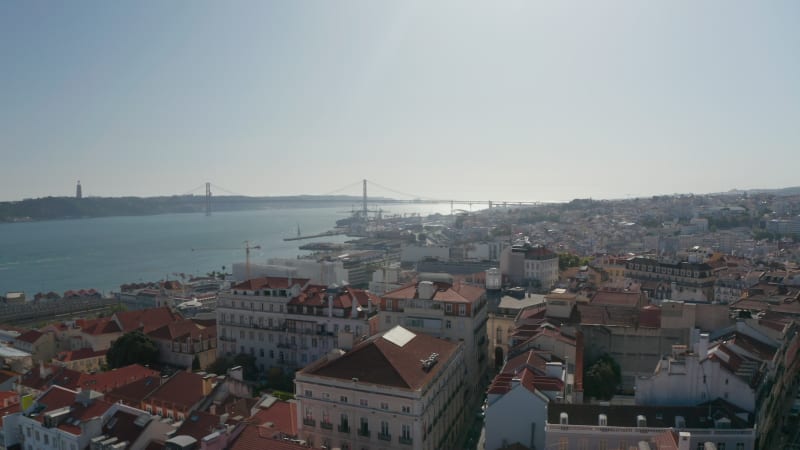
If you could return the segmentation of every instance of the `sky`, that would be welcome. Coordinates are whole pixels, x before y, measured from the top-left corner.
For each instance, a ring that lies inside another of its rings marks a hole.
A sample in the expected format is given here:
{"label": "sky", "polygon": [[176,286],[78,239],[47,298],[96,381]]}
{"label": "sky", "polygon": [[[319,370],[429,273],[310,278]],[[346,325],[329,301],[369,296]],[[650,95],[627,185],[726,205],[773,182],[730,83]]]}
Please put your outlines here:
{"label": "sky", "polygon": [[576,198],[616,198],[800,185],[800,1],[514,1],[492,2],[452,1],[75,1],[12,0],[0,2],[0,201],[73,194],[79,179],[85,196],[146,196],[203,193],[199,187],[211,181],[215,195],[361,194],[360,179],[371,179],[370,194],[401,198],[560,201]]}

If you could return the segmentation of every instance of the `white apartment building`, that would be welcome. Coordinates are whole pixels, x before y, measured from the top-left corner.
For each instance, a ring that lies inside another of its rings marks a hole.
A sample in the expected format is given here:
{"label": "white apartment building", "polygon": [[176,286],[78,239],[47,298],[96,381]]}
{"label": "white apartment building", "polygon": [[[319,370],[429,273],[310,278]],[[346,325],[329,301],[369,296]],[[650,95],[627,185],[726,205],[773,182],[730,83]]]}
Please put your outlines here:
{"label": "white apartment building", "polygon": [[308,279],[300,279],[276,277],[263,277],[249,280],[233,286],[231,290],[220,294],[217,310],[218,355],[230,355],[248,353],[255,356],[257,366],[263,371],[271,367],[280,367],[286,370],[294,370],[315,360],[336,348],[349,348],[357,341],[378,331],[374,325],[371,329],[369,319],[377,312],[373,305],[377,303],[378,298],[362,290],[333,285],[327,287],[310,284]]}
{"label": "white apartment building", "polygon": [[[677,442],[673,441],[673,447],[682,450],[707,449],[705,443],[712,443],[716,449],[735,450],[751,450],[755,448],[756,432],[753,415],[720,400],[702,406],[670,407],[658,407],[635,405],[598,405],[550,403],[547,412],[548,419],[545,428],[546,441],[542,448],[565,450],[603,450],[637,448],[663,448],[653,441],[667,431],[678,434]],[[645,442],[649,447],[640,447],[639,442]]]}
{"label": "white apartment building", "polygon": [[507,276],[513,283],[525,283],[536,279],[544,290],[549,290],[557,283],[559,275],[559,259],[556,253],[540,245],[533,245],[526,241],[523,243],[514,245],[503,250],[500,256],[500,269],[503,275]]}
{"label": "white apartment building", "polygon": [[[83,450],[95,443],[95,438],[105,435],[104,443],[109,446],[101,448],[144,448],[153,438],[163,438],[164,434],[175,428],[151,419],[151,415],[141,410],[118,403],[111,403],[102,399],[102,394],[90,390],[76,391],[53,385],[22,411],[4,416],[2,424],[2,448],[11,448],[15,446],[23,450]],[[130,427],[138,431],[134,442],[118,440],[112,437],[116,422],[120,422],[120,427]],[[122,424],[123,420],[131,422]]]}
{"label": "white apartment building", "polygon": [[348,352],[333,352],[298,372],[295,378],[299,433],[300,438],[312,445],[331,449],[360,450],[364,448],[390,450],[433,450],[454,448],[471,417],[463,412],[465,379],[463,370],[464,352],[463,344],[412,332],[400,326],[394,326],[391,330],[363,341]]}
{"label": "white apartment building", "polygon": [[753,380],[758,379],[762,363],[737,354],[724,344],[717,345],[709,350],[708,334],[703,333],[694,353],[687,352],[686,346],[678,345],[673,346],[673,353],[670,357],[660,360],[651,376],[636,378],[635,396],[636,404],[673,406],[682,405],[692,406],[720,398],[746,411],[755,412],[757,389]]}
{"label": "white apartment building", "polygon": [[459,283],[454,284],[449,276],[438,274],[428,274],[420,277],[427,279],[384,294],[381,298],[381,304],[378,318],[379,330],[385,331],[399,324],[416,333],[425,333],[435,337],[456,342],[463,342],[466,356],[465,361],[468,384],[467,388],[468,394],[473,399],[471,406],[478,406],[475,402],[483,392],[478,392],[488,377],[488,353],[487,325],[488,321],[486,291],[481,287]]}

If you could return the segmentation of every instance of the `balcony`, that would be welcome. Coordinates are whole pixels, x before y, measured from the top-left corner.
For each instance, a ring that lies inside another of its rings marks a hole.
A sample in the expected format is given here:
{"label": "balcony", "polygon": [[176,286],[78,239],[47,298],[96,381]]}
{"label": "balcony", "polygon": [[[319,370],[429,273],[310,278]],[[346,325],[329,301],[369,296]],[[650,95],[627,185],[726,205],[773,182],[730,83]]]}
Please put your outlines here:
{"label": "balcony", "polygon": [[369,438],[371,433],[370,434],[370,430],[365,428],[359,428],[357,433],[360,436]]}
{"label": "balcony", "polygon": [[347,424],[342,424],[338,426],[337,429],[340,433],[349,433],[350,431],[349,425]]}
{"label": "balcony", "polygon": [[321,428],[327,430],[332,430],[333,428],[333,427],[332,423],[326,422],[321,422],[320,425]]}
{"label": "balcony", "polygon": [[379,440],[387,441],[391,441],[391,434],[387,433],[378,433],[377,436]]}
{"label": "balcony", "polygon": [[219,338],[221,341],[230,342],[237,342],[237,339],[233,337],[224,336],[220,336]]}
{"label": "balcony", "polygon": [[400,436],[398,439],[399,443],[401,444],[408,445],[412,445],[413,441],[411,437],[406,437]]}
{"label": "balcony", "polygon": [[303,420],[303,424],[307,426],[314,427],[315,427],[316,422],[315,421],[313,418],[304,418]]}

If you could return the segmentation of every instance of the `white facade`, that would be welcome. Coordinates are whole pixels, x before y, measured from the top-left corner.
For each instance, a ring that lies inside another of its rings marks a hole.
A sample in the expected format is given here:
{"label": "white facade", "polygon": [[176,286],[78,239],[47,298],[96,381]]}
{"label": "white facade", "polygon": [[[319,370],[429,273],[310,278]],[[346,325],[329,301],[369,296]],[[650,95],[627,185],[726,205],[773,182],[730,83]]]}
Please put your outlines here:
{"label": "white facade", "polygon": [[[487,328],[488,319],[486,294],[484,289],[476,286],[456,286],[428,281],[421,281],[415,285],[411,285],[385,294],[381,300],[381,306],[378,316],[378,326],[380,331],[385,331],[395,326],[400,325],[414,332],[426,334],[455,342],[463,342],[466,356],[465,361],[471,394],[476,399],[478,394],[475,387],[480,386],[487,373],[489,363],[487,358],[488,348]],[[440,294],[447,294],[450,301],[437,298]],[[467,292],[467,299],[455,292]]]}
{"label": "white facade", "polygon": [[353,450],[365,448],[391,450],[431,450],[454,448],[469,417],[463,411],[464,394],[463,346],[457,345],[447,360],[439,360],[436,374],[423,385],[416,388],[407,388],[369,382],[356,378],[348,379],[323,375],[315,372],[316,368],[338,361],[347,364],[348,355],[331,355],[297,373],[295,380],[298,417],[299,437],[315,446]]}
{"label": "white facade", "polygon": [[272,367],[280,367],[287,370],[294,370],[316,360],[336,348],[349,348],[355,340],[371,333],[366,313],[358,308],[335,308],[331,301],[323,307],[311,308],[290,306],[291,301],[300,295],[308,280],[302,280],[303,286],[289,279],[285,278],[275,284],[284,288],[272,288],[268,286],[245,286],[221,293],[218,301],[217,316],[218,355],[250,354],[256,356],[256,364],[262,371]]}
{"label": "white facade", "polygon": [[502,395],[494,395],[490,392],[487,399],[488,405],[485,412],[485,427],[486,433],[485,450],[497,450],[515,442],[519,442],[532,449],[544,448],[545,440],[544,428],[547,420],[547,407],[549,400],[546,396],[536,390],[532,391],[521,385],[519,380],[515,379],[510,391]]}
{"label": "white facade", "polygon": [[747,382],[723,366],[718,359],[701,356],[695,353],[680,354],[676,354],[659,362],[653,376],[636,378],[635,395],[636,403],[643,405],[674,406],[693,406],[719,398],[750,412],[755,411],[756,392]]}
{"label": "white facade", "polygon": [[439,245],[435,246],[413,245],[404,245],[401,249],[401,261],[415,263],[430,258],[445,262],[449,261],[450,257],[450,248],[447,246]]}

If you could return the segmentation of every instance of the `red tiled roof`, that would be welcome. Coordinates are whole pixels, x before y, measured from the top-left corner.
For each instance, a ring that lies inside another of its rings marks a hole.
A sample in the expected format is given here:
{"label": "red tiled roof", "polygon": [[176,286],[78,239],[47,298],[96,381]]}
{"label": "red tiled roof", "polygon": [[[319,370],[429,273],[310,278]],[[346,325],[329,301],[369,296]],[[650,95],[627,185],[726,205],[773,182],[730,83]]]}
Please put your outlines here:
{"label": "red tiled roof", "polygon": [[138,380],[148,376],[153,376],[158,375],[158,372],[138,364],[131,365],[115,369],[105,372],[100,372],[93,374],[81,374],[78,386],[84,389],[90,389],[99,392],[104,393],[116,388]]}
{"label": "red tiled roof", "polygon": [[[433,282],[436,288],[433,298],[434,301],[461,303],[473,303],[481,298],[485,293],[485,289],[474,285],[460,283],[452,284],[441,282]],[[414,299],[419,297],[416,282],[389,292],[383,295],[384,298],[395,299]]]}
{"label": "red tiled roof", "polygon": [[76,320],[76,324],[80,327],[82,332],[89,335],[97,335],[115,333],[119,333],[122,331],[116,322],[110,318],[99,318],[90,320],[80,319]]}
{"label": "red tiled roof", "polygon": [[141,330],[146,334],[163,326],[171,323],[181,318],[168,307],[160,307],[141,310],[126,311],[115,313],[113,318],[116,320],[123,332],[127,333],[136,330]]}
{"label": "red tiled roof", "polygon": [[33,344],[45,334],[37,330],[28,330],[16,338],[17,341],[21,341]]}
{"label": "red tiled roof", "polygon": [[216,326],[208,326],[202,325],[191,319],[182,319],[162,326],[147,333],[152,338],[173,341],[179,340],[184,341],[189,337],[193,340],[210,339],[216,338],[217,332]]}
{"label": "red tiled roof", "polygon": [[102,356],[106,354],[108,350],[99,350],[95,351],[90,348],[77,349],[79,350],[60,352],[57,358],[60,361],[64,362],[68,362],[92,358],[98,357]]}
{"label": "red tiled roof", "polygon": [[261,409],[253,416],[253,420],[257,423],[263,425],[271,422],[273,429],[290,436],[296,436],[298,431],[297,416],[297,403],[278,400],[273,403],[267,408]]}
{"label": "red tiled roof", "polygon": [[620,291],[599,290],[591,300],[591,304],[596,305],[617,306],[621,306],[633,308],[638,305],[642,298],[641,292]]}
{"label": "red tiled roof", "polygon": [[291,285],[289,282],[290,279],[286,277],[261,277],[259,278],[255,278],[245,281],[233,286],[232,289],[252,291],[263,289],[287,289],[294,285],[304,286],[311,280],[300,278],[291,278]]}
{"label": "red tiled roof", "polygon": [[124,404],[139,408],[143,399],[145,399],[159,387],[161,383],[161,377],[156,374],[142,378],[133,382],[115,388],[106,393],[106,398],[110,401],[118,402],[120,401]]}
{"label": "red tiled roof", "polygon": [[[348,309],[352,307],[354,303],[363,308],[367,308],[371,302],[375,306],[379,303],[379,297],[364,290],[352,288],[348,286],[337,290],[333,299],[333,307],[339,309]],[[334,291],[329,291],[326,287],[317,285],[308,285],[299,295],[288,303],[292,305],[324,307],[328,306],[328,298]]]}
{"label": "red tiled roof", "polygon": [[[333,360],[326,361],[320,365],[307,366],[300,372],[323,377],[350,380],[354,378],[366,383],[416,390],[432,380],[450,358],[455,354],[458,344],[440,339],[424,334],[417,334],[401,348],[383,337],[385,333],[364,341],[342,356]],[[433,353],[438,353],[439,357],[438,361],[430,370],[426,371],[420,361],[429,357]]]}
{"label": "red tiled roof", "polygon": [[178,408],[188,409],[192,407],[205,397],[203,390],[203,376],[198,374],[183,371],[179,371],[168,380],[159,386],[146,400],[147,402],[165,404],[170,405],[174,405]]}
{"label": "red tiled roof", "polygon": [[190,414],[183,422],[174,435],[187,435],[192,437],[199,441],[204,437],[214,432],[220,424],[220,417],[209,413],[197,411]]}

